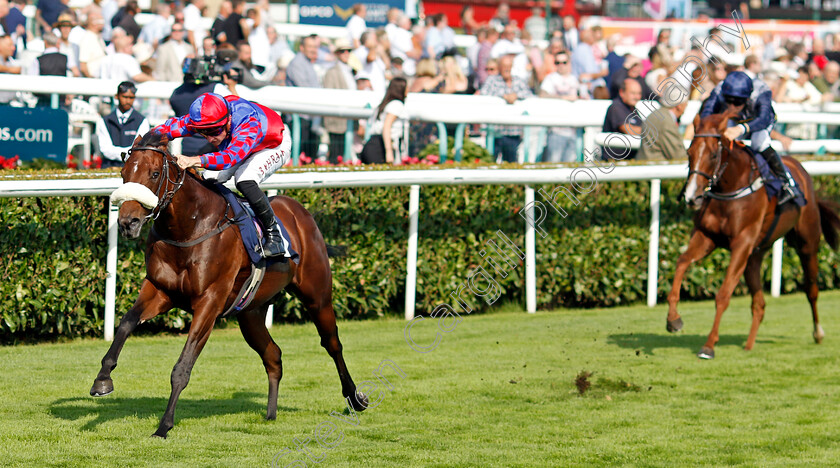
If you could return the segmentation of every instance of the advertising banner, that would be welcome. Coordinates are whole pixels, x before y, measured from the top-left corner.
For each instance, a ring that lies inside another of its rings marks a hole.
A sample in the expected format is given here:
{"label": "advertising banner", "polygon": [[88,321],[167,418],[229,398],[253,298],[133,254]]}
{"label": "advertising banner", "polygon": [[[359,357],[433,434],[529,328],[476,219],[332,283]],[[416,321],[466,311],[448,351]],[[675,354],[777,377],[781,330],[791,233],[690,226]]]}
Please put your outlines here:
{"label": "advertising banner", "polygon": [[0,156],[11,158],[17,156],[22,160],[30,160],[36,158],[42,158],[54,160],[62,163],[66,161],[68,146],[68,113],[64,110],[41,107],[37,108],[20,108],[5,106],[0,106]]}
{"label": "advertising banner", "polygon": [[375,28],[387,25],[387,10],[395,7],[405,11],[406,5],[405,0],[379,0],[373,1],[343,0],[299,0],[299,8],[300,24],[306,24],[332,26],[345,26],[348,20],[353,14],[353,4],[362,3],[366,6],[365,22],[369,28]]}

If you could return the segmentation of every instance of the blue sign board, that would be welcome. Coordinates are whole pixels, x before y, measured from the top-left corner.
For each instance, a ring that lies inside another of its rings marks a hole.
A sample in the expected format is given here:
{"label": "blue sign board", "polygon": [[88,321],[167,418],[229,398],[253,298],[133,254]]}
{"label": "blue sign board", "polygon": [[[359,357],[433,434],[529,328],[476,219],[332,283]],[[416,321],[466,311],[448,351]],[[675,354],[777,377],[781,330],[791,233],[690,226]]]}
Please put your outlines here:
{"label": "blue sign board", "polygon": [[21,108],[5,106],[0,106],[0,155],[8,159],[18,155],[21,160],[30,160],[36,158],[50,159],[64,163],[67,157],[68,143],[68,113],[64,110],[41,107],[35,108]]}
{"label": "blue sign board", "polygon": [[394,7],[404,10],[406,6],[405,0],[380,0],[359,2],[358,0],[299,0],[299,15],[301,24],[306,24],[332,26],[345,26],[353,13],[353,5],[357,3],[363,3],[367,10],[365,18],[366,25],[370,28],[375,28],[387,25],[387,13],[389,9]]}

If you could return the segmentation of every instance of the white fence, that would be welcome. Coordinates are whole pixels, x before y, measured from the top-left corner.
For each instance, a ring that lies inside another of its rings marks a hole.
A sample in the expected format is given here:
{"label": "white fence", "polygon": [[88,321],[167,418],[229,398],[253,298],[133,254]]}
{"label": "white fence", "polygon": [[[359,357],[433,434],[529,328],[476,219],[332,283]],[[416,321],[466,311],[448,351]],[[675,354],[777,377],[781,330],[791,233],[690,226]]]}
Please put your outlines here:
{"label": "white fence", "polygon": [[[509,105],[502,98],[486,96],[423,94],[410,94],[406,102],[406,108],[412,120],[447,123],[515,125],[530,127],[566,126],[584,129],[584,149],[592,152],[596,147],[596,136],[601,130],[610,101],[596,100],[570,102],[556,99],[534,98],[523,100]],[[268,86],[257,91],[238,86],[240,94],[286,114],[307,114],[359,119],[369,117],[382,98],[379,94],[365,91]],[[118,85],[116,81],[79,78],[4,75],[0,83],[0,91],[27,91],[35,93],[52,93],[94,96],[112,96]],[[813,123],[825,125],[840,125],[840,103],[829,103],[822,106],[810,107],[797,104],[776,104],[778,123]],[[139,84],[137,94],[140,98],[168,99],[172,92],[180,83],[155,81]],[[700,102],[691,102],[681,120],[682,124],[690,125],[699,110]],[[641,116],[645,116],[659,105],[649,101],[642,101],[636,106]],[[537,154],[536,148],[528,147],[525,162],[534,162]],[[528,145],[534,145],[533,139],[526,138]]]}
{"label": "white fence", "polygon": [[[409,215],[405,317],[413,319],[415,308],[417,244],[418,233],[420,185],[469,185],[492,184],[525,185],[525,205],[534,201],[534,191],[530,184],[555,184],[568,182],[575,168],[545,165],[519,169],[482,168],[478,169],[438,169],[389,171],[339,170],[281,173],[271,176],[261,187],[265,189],[319,188],[377,186],[410,186]],[[659,214],[660,184],[662,179],[684,179],[687,174],[687,166],[682,164],[620,166],[605,174],[598,174],[598,182],[651,180],[651,216],[648,265],[648,305],[655,306],[657,298],[659,234]],[[0,197],[59,196],[107,196],[121,184],[120,178],[87,179],[0,181]],[[105,339],[112,340],[115,320],[115,299],[117,264],[117,209],[113,206],[109,214],[108,254],[106,264],[108,275],[106,284]],[[535,227],[527,222],[525,226],[526,310],[530,313],[536,312],[536,252]],[[840,161],[806,161],[802,164],[811,175],[840,175]],[[772,290],[773,296],[778,296],[781,274],[781,244],[774,248]]]}

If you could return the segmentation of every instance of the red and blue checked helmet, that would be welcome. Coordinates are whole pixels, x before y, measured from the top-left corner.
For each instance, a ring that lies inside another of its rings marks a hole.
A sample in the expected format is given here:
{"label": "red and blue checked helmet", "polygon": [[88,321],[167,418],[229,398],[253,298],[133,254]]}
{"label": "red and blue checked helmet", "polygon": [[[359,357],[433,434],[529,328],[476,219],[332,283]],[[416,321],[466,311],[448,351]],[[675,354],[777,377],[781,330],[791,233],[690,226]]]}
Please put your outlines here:
{"label": "red and blue checked helmet", "polygon": [[725,79],[722,86],[721,92],[724,97],[732,97],[746,99],[750,97],[753,91],[753,81],[745,72],[737,71],[729,74]]}
{"label": "red and blue checked helmet", "polygon": [[190,122],[188,126],[191,130],[207,129],[219,127],[225,125],[230,114],[230,110],[229,103],[220,95],[213,93],[204,93],[195,100],[191,105],[189,110]]}

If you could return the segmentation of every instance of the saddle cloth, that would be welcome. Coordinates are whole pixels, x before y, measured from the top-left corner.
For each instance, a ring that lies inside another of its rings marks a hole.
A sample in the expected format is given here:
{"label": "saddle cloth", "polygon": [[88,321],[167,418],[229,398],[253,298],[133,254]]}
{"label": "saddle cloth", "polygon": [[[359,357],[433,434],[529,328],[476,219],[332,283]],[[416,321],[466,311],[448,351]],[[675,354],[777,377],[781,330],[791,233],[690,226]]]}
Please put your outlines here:
{"label": "saddle cloth", "polygon": [[[234,212],[234,222],[239,229],[244,246],[253,264],[257,264],[264,259],[267,267],[282,261],[278,258],[262,259],[262,231],[247,201],[239,197],[226,187],[220,184],[215,184],[216,189],[228,202]],[[299,254],[292,247],[288,232],[280,219],[275,216],[280,229],[284,246],[286,252],[285,256],[298,264],[300,260]]]}
{"label": "saddle cloth", "polygon": [[[746,146],[743,148],[752,155],[761,176],[764,181],[765,190],[769,200],[778,195],[785,181],[777,177],[770,167],[765,158],[759,153],[754,152],[750,147]],[[804,206],[807,202],[799,186],[794,190],[797,194],[793,201],[800,207]],[[787,166],[784,170],[788,171]]]}
{"label": "saddle cloth", "polygon": [[[249,306],[263,280],[267,268],[284,260],[277,258],[266,259],[262,257],[262,232],[252,210],[246,201],[237,196],[226,187],[217,183],[213,186],[227,201],[234,214],[233,222],[239,229],[243,243],[251,261],[251,274],[241,288],[236,298],[227,310],[221,316],[225,318],[235,315]],[[286,252],[285,256],[298,264],[300,260],[298,253],[292,248],[289,234],[280,219],[275,216],[277,222],[280,229],[283,242]]]}

